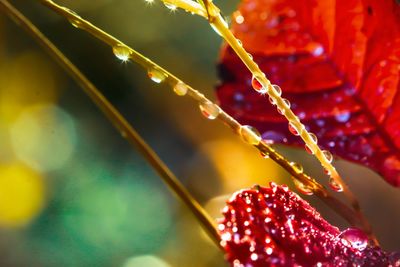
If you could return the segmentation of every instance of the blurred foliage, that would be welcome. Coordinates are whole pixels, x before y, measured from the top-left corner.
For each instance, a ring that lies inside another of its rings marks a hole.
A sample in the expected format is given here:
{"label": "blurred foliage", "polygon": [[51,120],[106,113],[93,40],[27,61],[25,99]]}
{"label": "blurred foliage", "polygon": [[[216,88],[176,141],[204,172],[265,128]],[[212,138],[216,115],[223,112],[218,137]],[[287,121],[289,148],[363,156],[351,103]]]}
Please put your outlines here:
{"label": "blurred foliage", "polygon": [[[120,266],[125,267],[148,266],[160,267],[177,266],[224,266],[223,256],[208,238],[188,211],[168,190],[155,173],[136,151],[127,146],[126,142],[68,76],[20,29],[2,15],[0,21],[0,143],[0,266]],[[70,25],[35,1],[15,0],[15,4],[43,30],[49,37],[103,92],[121,111],[197,198],[215,218],[229,195],[241,188],[274,181],[292,186],[289,175],[271,161],[262,159],[255,149],[244,144],[223,125],[203,118],[194,102],[189,99],[176,97],[167,86],[153,84],[142,69],[132,63],[122,64],[113,55],[110,48]],[[205,21],[182,12],[172,13],[161,4],[148,5],[143,1],[59,1],[154,60],[212,98],[214,86],[217,82],[216,65],[221,40],[209,27]],[[385,249],[399,249],[400,233],[392,226],[400,224],[399,194],[364,168],[339,161],[337,165],[357,194]],[[301,161],[307,170],[316,177],[323,176],[318,163],[302,151],[279,147],[282,152],[293,160]],[[310,201],[333,223],[344,226],[344,222],[311,196]],[[224,1],[219,1],[227,15],[233,11],[238,1]]]}

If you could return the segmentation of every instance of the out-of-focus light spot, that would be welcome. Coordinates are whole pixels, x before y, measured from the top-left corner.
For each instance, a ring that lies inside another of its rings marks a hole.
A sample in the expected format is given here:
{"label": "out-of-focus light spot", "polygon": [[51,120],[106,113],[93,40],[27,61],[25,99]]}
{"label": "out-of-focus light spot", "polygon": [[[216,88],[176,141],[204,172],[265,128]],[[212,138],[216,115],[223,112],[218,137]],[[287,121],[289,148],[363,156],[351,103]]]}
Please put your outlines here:
{"label": "out-of-focus light spot", "polygon": [[130,258],[121,266],[123,267],[171,267],[168,263],[157,257],[153,255],[141,255],[143,256],[138,256]]}
{"label": "out-of-focus light spot", "polygon": [[[108,251],[108,247],[111,243],[115,251],[129,249],[143,252],[157,249],[164,244],[172,220],[170,207],[166,197],[163,192],[150,183],[142,182],[135,183],[134,181],[120,183],[116,182],[112,173],[108,172],[104,163],[97,164],[86,164],[83,171],[79,172],[75,169],[70,174],[73,178],[66,188],[74,188],[69,192],[64,192],[66,198],[70,200],[65,205],[65,211],[62,215],[63,228],[73,238],[77,238],[95,249],[93,253],[100,255]],[[139,174],[131,173],[129,177],[133,180]],[[75,180],[87,181],[82,184]]]}
{"label": "out-of-focus light spot", "polygon": [[200,148],[207,154],[214,164],[219,173],[224,185],[224,192],[233,192],[243,188],[248,188],[254,185],[254,184],[267,185],[269,181],[274,181],[279,183],[280,176],[283,176],[284,172],[271,160],[262,158],[256,150],[252,147],[244,145],[240,141],[220,140],[221,141],[208,142]]}
{"label": "out-of-focus light spot", "polygon": [[5,227],[16,227],[25,225],[31,221],[41,210],[44,204],[44,185],[42,177],[31,169],[21,164],[13,164],[5,166],[0,165],[0,226]]}
{"label": "out-of-focus light spot", "polygon": [[76,144],[76,132],[74,122],[70,115],[57,106],[49,105],[43,106],[35,106],[28,108],[21,114],[10,128],[12,146],[17,157],[31,167],[41,171],[50,171],[60,168],[69,159],[73,152]]}
{"label": "out-of-focus light spot", "polygon": [[45,104],[54,103],[58,96],[58,89],[56,88],[57,78],[54,68],[50,60],[45,58],[37,53],[28,51],[15,58],[9,60],[7,64],[1,67],[0,72],[0,82],[1,86],[0,95],[0,116],[4,122],[9,123],[19,116],[21,111],[28,106],[40,103]]}

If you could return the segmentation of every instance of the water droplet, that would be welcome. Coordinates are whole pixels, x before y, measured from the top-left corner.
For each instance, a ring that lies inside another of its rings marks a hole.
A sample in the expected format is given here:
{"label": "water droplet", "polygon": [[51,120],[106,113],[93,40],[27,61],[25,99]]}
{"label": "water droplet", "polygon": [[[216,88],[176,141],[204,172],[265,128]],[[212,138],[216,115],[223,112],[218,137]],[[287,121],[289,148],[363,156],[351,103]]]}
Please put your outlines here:
{"label": "water droplet", "polygon": [[302,165],[296,162],[291,162],[290,164],[296,172],[296,173],[300,174],[303,173],[303,169],[304,170]]}
{"label": "water droplet", "polygon": [[285,111],[282,107],[281,109],[278,105],[277,109],[278,113],[282,115],[286,114],[285,113]]}
{"label": "water droplet", "polygon": [[344,112],[346,113],[337,114],[335,117],[335,119],[339,122],[343,122],[343,123],[347,122],[350,118],[351,115],[350,112]]}
{"label": "water droplet", "polygon": [[200,104],[199,107],[204,117],[211,120],[216,119],[220,113],[220,108],[215,104],[209,101],[208,101]]}
{"label": "water droplet", "polygon": [[325,150],[322,151],[322,152],[327,161],[330,163],[333,161],[333,157],[331,153],[329,151]]}
{"label": "water droplet", "polygon": [[265,94],[267,91],[266,86],[262,86],[264,85],[260,82],[262,80],[261,76],[258,76],[256,75],[252,77],[252,81],[251,81],[253,89],[260,93],[261,93]]}
{"label": "water droplet", "polygon": [[269,97],[269,101],[272,105],[276,105],[276,101],[271,97]]}
{"label": "water droplet", "polygon": [[80,28],[81,24],[81,21],[76,19],[69,19],[69,21],[73,27],[74,26],[76,28]]}
{"label": "water droplet", "polygon": [[264,152],[262,151],[260,152],[261,156],[265,159],[268,159],[270,156],[268,152]]}
{"label": "water droplet", "polygon": [[343,187],[333,178],[331,177],[329,180],[329,184],[332,189],[337,192],[341,192],[343,191]]}
{"label": "water droplet", "polygon": [[349,247],[362,251],[368,246],[368,237],[362,230],[355,228],[349,228],[345,230],[339,235],[339,236],[341,243],[346,246]]}
{"label": "water droplet", "polygon": [[152,69],[148,71],[148,76],[152,81],[156,83],[160,83],[164,81],[167,77],[167,75],[161,71],[157,69]]}
{"label": "water droplet", "polygon": [[292,177],[293,181],[294,184],[299,192],[305,195],[313,195],[313,190],[307,186],[303,183],[296,179],[297,178]]}
{"label": "water droplet", "polygon": [[164,5],[169,9],[173,11],[177,9],[177,8],[174,4],[170,3],[164,2]]}
{"label": "water droplet", "polygon": [[127,46],[120,44],[113,46],[113,52],[116,57],[122,61],[127,62],[125,61],[129,60],[131,53],[130,49]]}
{"label": "water droplet", "polygon": [[180,81],[174,86],[174,88],[173,89],[175,93],[179,96],[183,96],[187,94],[188,88],[188,86],[184,83]]}
{"label": "water droplet", "polygon": [[244,141],[252,145],[257,145],[259,144],[261,140],[261,136],[257,129],[254,128],[254,127],[247,125],[243,125],[245,126],[241,126],[239,131],[241,136]]}
{"label": "water droplet", "polygon": [[291,107],[291,105],[289,101],[290,100],[284,99],[282,99],[286,107],[289,108]]}
{"label": "water droplet", "polygon": [[313,155],[311,154],[315,154],[314,153],[310,147],[306,144],[305,146],[305,150],[310,154]]}
{"label": "water droplet", "polygon": [[315,134],[313,133],[309,133],[309,136],[314,143],[316,144],[318,141],[318,140]]}
{"label": "water droplet", "polygon": [[272,86],[274,89],[277,95],[281,96],[282,94],[282,89],[277,85],[272,85]]}
{"label": "water droplet", "polygon": [[289,122],[288,127],[289,130],[293,135],[297,136],[299,135],[301,131],[298,131],[295,125],[291,122]]}
{"label": "water droplet", "polygon": [[248,55],[249,56],[252,61],[253,59],[253,57],[249,52]]}
{"label": "water droplet", "polygon": [[241,40],[237,39],[237,42],[239,46],[242,46],[242,44]]}

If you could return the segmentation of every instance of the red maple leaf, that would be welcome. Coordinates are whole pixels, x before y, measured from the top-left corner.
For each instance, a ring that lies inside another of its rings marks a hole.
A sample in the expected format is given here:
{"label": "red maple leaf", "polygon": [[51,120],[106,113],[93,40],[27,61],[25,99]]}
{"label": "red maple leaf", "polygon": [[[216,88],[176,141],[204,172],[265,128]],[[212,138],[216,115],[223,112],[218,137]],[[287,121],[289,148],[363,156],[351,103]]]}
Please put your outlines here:
{"label": "red maple leaf", "polygon": [[389,253],[384,252],[378,247],[369,245],[367,236],[361,230],[350,228],[342,232],[324,220],[316,210],[285,186],[280,186],[272,183],[270,188],[257,187],[253,189],[242,190],[234,194],[228,202],[223,211],[224,218],[220,222],[219,227],[221,238],[221,243],[226,252],[227,259],[234,267],[298,266],[323,266],[327,267],[340,266],[400,266],[400,254],[395,252]]}
{"label": "red maple leaf", "polygon": [[[338,156],[367,166],[381,174],[391,185],[400,186],[400,27],[400,4],[394,0],[377,1],[373,0],[329,0],[325,1],[313,0],[294,1],[288,0],[243,0],[233,18],[233,31],[271,81],[281,86],[285,97],[290,100],[292,108],[309,130],[315,133],[319,138],[319,144]],[[300,139],[290,134],[285,118],[277,113],[267,100],[251,89],[251,76],[249,72],[229,47],[223,46],[220,68],[222,83],[218,88],[217,94],[223,108],[243,123],[253,125],[262,133],[264,138],[279,142],[298,145],[303,144]]]}

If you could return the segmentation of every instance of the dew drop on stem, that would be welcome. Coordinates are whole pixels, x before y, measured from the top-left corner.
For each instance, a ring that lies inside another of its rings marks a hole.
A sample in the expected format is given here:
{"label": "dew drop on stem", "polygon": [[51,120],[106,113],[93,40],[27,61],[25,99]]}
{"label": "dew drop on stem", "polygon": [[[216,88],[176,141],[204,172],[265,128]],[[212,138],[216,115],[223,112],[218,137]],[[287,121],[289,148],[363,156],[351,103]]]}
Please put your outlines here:
{"label": "dew drop on stem", "polygon": [[116,44],[118,45],[113,46],[113,52],[116,57],[122,61],[125,62],[128,60],[129,60],[131,53],[130,49],[126,46],[121,44]]}
{"label": "dew drop on stem", "polygon": [[201,110],[202,115],[208,119],[212,120],[217,118],[220,113],[220,108],[215,104],[209,101],[207,101],[199,104],[200,112]]}
{"label": "dew drop on stem", "polygon": [[187,94],[188,90],[188,86],[184,83],[180,81],[174,86],[174,88],[173,89],[176,95],[181,96],[183,96]]}
{"label": "dew drop on stem", "polygon": [[331,153],[329,151],[325,150],[322,151],[322,152],[326,160],[330,163],[333,161],[333,157]]}
{"label": "dew drop on stem", "polygon": [[293,182],[295,186],[299,192],[305,195],[313,195],[313,190],[309,187],[297,179],[293,177],[292,178]]}
{"label": "dew drop on stem", "polygon": [[164,81],[167,77],[167,75],[161,71],[157,69],[153,68],[155,69],[150,69],[148,72],[148,76],[152,81],[156,83],[160,83]]}
{"label": "dew drop on stem", "polygon": [[329,185],[334,191],[338,192],[342,192],[343,190],[343,188],[338,181],[335,181],[337,180],[331,177],[329,180]]}
{"label": "dew drop on stem", "polygon": [[258,145],[261,141],[261,135],[258,131],[258,130],[253,127],[248,125],[243,125],[245,126],[241,126],[239,132],[243,140],[248,143],[252,145]]}

